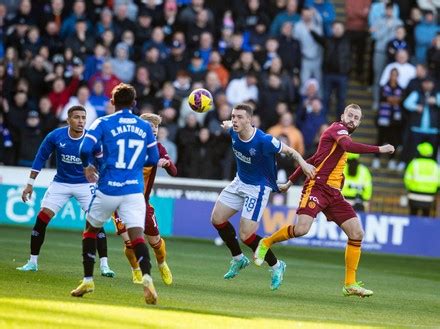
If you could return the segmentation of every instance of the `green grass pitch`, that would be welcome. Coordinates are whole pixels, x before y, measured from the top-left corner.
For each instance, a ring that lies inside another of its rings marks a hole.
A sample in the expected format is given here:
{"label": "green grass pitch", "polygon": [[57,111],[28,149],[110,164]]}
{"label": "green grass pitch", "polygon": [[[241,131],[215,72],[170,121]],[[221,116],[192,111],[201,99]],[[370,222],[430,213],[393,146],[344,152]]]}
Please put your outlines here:
{"label": "green grass pitch", "polygon": [[[259,268],[253,265],[242,271],[239,276],[230,281],[225,281],[222,276],[227,270],[230,258],[226,247],[216,247],[212,241],[167,238],[168,262],[173,272],[175,283],[170,287],[164,286],[155,265],[152,272],[159,295],[158,306],[146,306],[143,301],[141,286],[132,284],[130,268],[122,252],[122,240],[114,236],[109,237],[109,264],[118,275],[114,278],[95,277],[96,290],[82,298],[70,298],[69,291],[76,287],[82,276],[81,233],[54,231],[49,228],[39,261],[40,270],[35,273],[21,273],[14,268],[23,264],[28,258],[30,228],[0,227],[0,328],[226,328],[306,328],[403,327],[440,327],[440,260],[363,253],[357,277],[376,293],[371,298],[341,297],[344,271],[342,250],[310,249],[280,246],[274,249],[275,253],[288,264],[284,282],[279,291],[273,292],[269,290],[269,273],[267,267]],[[246,246],[243,251],[250,257],[250,251]]]}

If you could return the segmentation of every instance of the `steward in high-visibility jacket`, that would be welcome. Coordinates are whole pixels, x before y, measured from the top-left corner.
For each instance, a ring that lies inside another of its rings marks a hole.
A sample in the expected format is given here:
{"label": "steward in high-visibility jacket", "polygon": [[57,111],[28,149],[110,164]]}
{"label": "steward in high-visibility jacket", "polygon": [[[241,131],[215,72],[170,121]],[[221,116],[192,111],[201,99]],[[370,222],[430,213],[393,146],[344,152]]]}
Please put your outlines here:
{"label": "steward in high-visibility jacket", "polygon": [[418,145],[417,149],[419,156],[411,161],[408,165],[405,172],[404,179],[405,186],[408,192],[408,198],[411,215],[418,215],[420,211],[423,216],[430,216],[430,211],[433,207],[437,191],[440,184],[440,171],[437,162],[432,158],[433,154],[433,147],[429,142],[425,142]]}
{"label": "steward in high-visibility jacket", "polygon": [[344,174],[345,178],[342,193],[346,200],[352,205],[355,210],[359,210],[361,211],[368,210],[369,206],[369,201],[372,195],[372,179],[370,171],[366,166],[359,163],[359,154],[348,153],[347,160],[347,164],[344,169]]}

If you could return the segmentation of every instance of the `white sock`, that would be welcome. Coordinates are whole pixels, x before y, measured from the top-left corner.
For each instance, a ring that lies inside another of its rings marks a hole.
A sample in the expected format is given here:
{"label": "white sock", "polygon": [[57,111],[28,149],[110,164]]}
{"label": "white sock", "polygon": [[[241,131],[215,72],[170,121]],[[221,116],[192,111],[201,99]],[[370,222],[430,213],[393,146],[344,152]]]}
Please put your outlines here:
{"label": "white sock", "polygon": [[100,267],[108,267],[108,259],[107,257],[104,257],[100,258]]}
{"label": "white sock", "polygon": [[93,281],[93,277],[84,277],[83,281],[84,283],[91,282]]}
{"label": "white sock", "polygon": [[278,259],[277,262],[275,265],[271,266],[272,269],[277,269],[280,265],[280,263]]}
{"label": "white sock", "polygon": [[136,267],[138,268],[132,268],[132,271],[139,270],[140,270],[140,267]]}
{"label": "white sock", "polygon": [[37,264],[38,260],[38,255],[30,255],[30,260],[28,260],[32,263]]}
{"label": "white sock", "polygon": [[236,256],[233,256],[233,259],[236,261],[240,261],[244,256],[244,254],[242,253]]}

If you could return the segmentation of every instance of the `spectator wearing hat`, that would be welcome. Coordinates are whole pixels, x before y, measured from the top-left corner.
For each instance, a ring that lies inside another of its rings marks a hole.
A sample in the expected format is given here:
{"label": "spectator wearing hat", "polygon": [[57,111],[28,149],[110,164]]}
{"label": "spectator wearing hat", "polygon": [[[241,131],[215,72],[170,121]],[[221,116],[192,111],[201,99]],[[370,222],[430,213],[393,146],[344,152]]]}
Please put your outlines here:
{"label": "spectator wearing hat", "polygon": [[191,77],[192,81],[203,81],[205,77],[207,71],[207,67],[204,63],[200,51],[199,52],[198,50],[193,52],[188,68],[188,71]]}
{"label": "spectator wearing hat", "polygon": [[189,64],[189,60],[185,51],[186,49],[185,45],[177,39],[172,41],[171,45],[170,54],[163,63],[166,69],[166,75],[168,81],[175,81],[178,71],[186,70]]}
{"label": "spectator wearing hat", "polygon": [[404,156],[407,164],[416,154],[416,149],[418,144],[424,141],[430,142],[434,149],[434,157],[436,155],[438,144],[439,123],[440,117],[439,113],[440,107],[440,94],[435,91],[435,87],[434,80],[430,77],[426,77],[422,83],[422,90],[420,91],[415,90],[406,98],[403,104],[406,110],[409,111],[408,125],[410,130],[408,140],[407,149],[402,152]]}
{"label": "spectator wearing hat", "polygon": [[287,22],[291,23],[292,26],[300,20],[300,16],[298,13],[298,7],[297,0],[288,0],[286,6],[285,10],[277,14],[272,23],[270,27],[270,33],[272,36],[279,37],[281,34],[281,29],[283,25]]}
{"label": "spectator wearing hat", "polygon": [[99,71],[92,75],[88,82],[90,90],[93,86],[95,80],[100,80],[103,82],[104,86],[104,95],[109,98],[111,98],[111,93],[114,87],[120,83],[121,82],[113,73],[112,65],[110,61],[107,61],[103,63],[102,67],[102,71]]}
{"label": "spectator wearing hat", "polygon": [[359,162],[360,154],[348,153],[347,158],[347,162],[344,168],[344,176],[345,178],[342,193],[347,202],[351,204],[356,211],[369,211],[369,201],[371,200],[373,188],[371,173],[367,167]]}
{"label": "spectator wearing hat", "polygon": [[409,209],[410,215],[421,215],[426,217],[430,216],[435,200],[435,196],[440,185],[440,172],[438,164],[433,158],[433,147],[429,142],[425,142],[417,145],[418,156],[409,163],[405,171],[404,180],[405,186],[408,192]]}
{"label": "spectator wearing hat", "polygon": [[111,58],[110,62],[112,66],[112,69],[118,79],[125,83],[130,83],[133,79],[135,71],[135,65],[133,61],[129,60],[129,48],[127,44],[121,42],[116,45],[115,50],[115,57]]}
{"label": "spectator wearing hat", "polygon": [[427,51],[431,45],[437,33],[440,32],[440,27],[434,19],[434,14],[430,11],[426,11],[424,14],[423,19],[415,28],[414,32],[415,42],[415,55],[417,62],[422,63],[426,63],[426,55]]}
{"label": "spectator wearing hat", "polygon": [[39,115],[37,111],[32,110],[28,112],[25,122],[24,126],[20,126],[20,140],[17,165],[20,166],[31,167],[36,154],[41,143],[43,139],[42,133],[40,127],[40,120]]}

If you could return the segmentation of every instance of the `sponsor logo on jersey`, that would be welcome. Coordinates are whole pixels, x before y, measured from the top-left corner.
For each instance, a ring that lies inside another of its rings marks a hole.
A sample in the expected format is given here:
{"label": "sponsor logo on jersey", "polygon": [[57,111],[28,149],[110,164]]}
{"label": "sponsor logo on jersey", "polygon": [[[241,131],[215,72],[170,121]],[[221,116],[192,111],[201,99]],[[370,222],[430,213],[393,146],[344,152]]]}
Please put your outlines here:
{"label": "sponsor logo on jersey", "polygon": [[66,145],[66,143],[62,143],[60,142],[59,144],[61,148],[64,148]]}
{"label": "sponsor logo on jersey", "polygon": [[248,157],[244,155],[240,152],[233,148],[232,148],[235,155],[239,160],[246,163],[251,164],[251,157]]}
{"label": "sponsor logo on jersey", "polygon": [[344,129],[342,130],[340,130],[336,133],[339,135],[349,135],[348,131]]}
{"label": "sponsor logo on jersey", "polygon": [[137,122],[136,118],[120,118],[118,122],[121,124],[135,124]]}
{"label": "sponsor logo on jersey", "polygon": [[122,187],[128,185],[138,185],[139,183],[140,182],[136,179],[132,180],[127,180],[124,182],[108,181],[108,183],[106,183],[110,186],[117,187]]}
{"label": "sponsor logo on jersey", "polygon": [[70,164],[74,164],[81,165],[82,163],[82,162],[80,158],[74,155],[62,154],[61,155],[61,160],[66,163]]}

